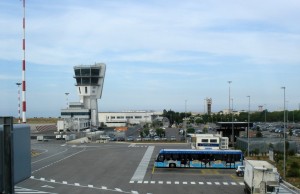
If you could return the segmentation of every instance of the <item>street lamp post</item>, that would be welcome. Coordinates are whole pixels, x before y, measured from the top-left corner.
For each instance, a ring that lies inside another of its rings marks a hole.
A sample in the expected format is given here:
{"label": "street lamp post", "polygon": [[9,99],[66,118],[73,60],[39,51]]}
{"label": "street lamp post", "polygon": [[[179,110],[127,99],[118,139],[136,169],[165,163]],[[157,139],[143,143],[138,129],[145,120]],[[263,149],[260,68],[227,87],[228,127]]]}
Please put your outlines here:
{"label": "street lamp post", "polygon": [[185,141],[188,141],[186,140],[187,134],[187,121],[186,118],[187,120],[186,115],[186,110],[187,104],[187,100],[185,100]]}
{"label": "street lamp post", "polygon": [[230,109],[230,102],[231,98],[230,97],[230,85],[232,82],[233,81],[228,81],[229,85],[229,110],[228,108],[229,114],[231,112]]}
{"label": "street lamp post", "polygon": [[284,127],[283,131],[284,135],[283,134],[284,138],[284,161],[283,168],[284,172],[282,173],[284,173],[283,176],[285,180],[286,170],[286,122],[285,107],[285,102],[286,104],[285,95],[285,91],[286,87],[281,87],[284,91],[284,120],[283,118],[284,122],[283,120]]}
{"label": "street lamp post", "polygon": [[18,123],[21,123],[20,112],[20,85],[23,83],[18,83],[20,82],[16,83],[16,84],[18,87]]}
{"label": "street lamp post", "polygon": [[232,101],[231,106],[231,107],[232,113],[231,111],[232,121],[232,147],[234,147],[234,130],[233,117],[233,98],[231,98],[231,103]]}
{"label": "street lamp post", "polygon": [[247,155],[249,158],[250,144],[249,137],[250,123],[250,95],[246,97],[248,97],[248,121],[247,134],[247,138],[248,142],[246,143],[248,144],[247,147],[248,145],[247,151]]}
{"label": "street lamp post", "polygon": [[68,97],[69,93],[67,92],[65,93],[66,97],[66,108],[68,109],[69,108]]}

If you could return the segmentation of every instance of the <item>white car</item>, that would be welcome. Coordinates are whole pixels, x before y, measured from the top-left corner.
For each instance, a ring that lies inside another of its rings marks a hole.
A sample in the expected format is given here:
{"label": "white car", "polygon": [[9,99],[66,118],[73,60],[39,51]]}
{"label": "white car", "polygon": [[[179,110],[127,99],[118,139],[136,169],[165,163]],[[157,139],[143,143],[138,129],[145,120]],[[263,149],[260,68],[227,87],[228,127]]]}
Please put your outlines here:
{"label": "white car", "polygon": [[236,169],[236,175],[239,176],[244,176],[244,174],[245,166],[238,166]]}

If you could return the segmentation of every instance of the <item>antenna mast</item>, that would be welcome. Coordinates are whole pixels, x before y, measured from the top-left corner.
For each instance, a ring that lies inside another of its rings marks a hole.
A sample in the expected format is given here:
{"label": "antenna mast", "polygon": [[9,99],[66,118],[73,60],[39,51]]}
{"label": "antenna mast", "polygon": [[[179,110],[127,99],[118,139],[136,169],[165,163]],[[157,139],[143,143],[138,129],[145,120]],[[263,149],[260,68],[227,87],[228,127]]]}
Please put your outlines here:
{"label": "antenna mast", "polygon": [[22,47],[23,53],[22,70],[22,122],[25,123],[26,123],[26,89],[25,72],[26,67],[25,56],[25,0],[23,0],[23,36]]}

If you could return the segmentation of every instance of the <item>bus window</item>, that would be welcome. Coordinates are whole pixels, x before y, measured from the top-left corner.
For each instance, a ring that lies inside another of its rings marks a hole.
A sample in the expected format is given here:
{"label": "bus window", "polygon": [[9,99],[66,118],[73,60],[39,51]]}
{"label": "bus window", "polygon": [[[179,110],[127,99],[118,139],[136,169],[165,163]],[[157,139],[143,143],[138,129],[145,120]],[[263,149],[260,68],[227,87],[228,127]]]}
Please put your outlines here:
{"label": "bus window", "polygon": [[165,158],[166,160],[170,160],[171,159],[171,155],[169,154],[165,154]]}
{"label": "bus window", "polygon": [[179,158],[178,154],[172,154],[172,160],[178,160]]}
{"label": "bus window", "polygon": [[223,160],[223,155],[221,154],[215,154],[215,160]]}
{"label": "bus window", "polygon": [[191,160],[199,160],[199,158],[197,154],[192,154],[191,156]]}
{"label": "bus window", "polygon": [[158,154],[157,161],[159,162],[163,162],[164,160],[164,155],[160,154],[159,156]]}

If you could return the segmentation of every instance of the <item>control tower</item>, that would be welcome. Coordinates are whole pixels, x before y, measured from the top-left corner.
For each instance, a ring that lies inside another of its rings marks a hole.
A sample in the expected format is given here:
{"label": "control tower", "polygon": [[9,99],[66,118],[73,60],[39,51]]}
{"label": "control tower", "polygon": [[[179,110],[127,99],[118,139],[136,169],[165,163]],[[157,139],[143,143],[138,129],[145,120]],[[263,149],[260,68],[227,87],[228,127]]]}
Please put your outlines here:
{"label": "control tower", "polygon": [[101,99],[103,87],[106,68],[106,65],[103,63],[95,63],[95,65],[84,65],[74,66],[74,70],[75,74],[74,78],[76,79],[76,85],[78,94],[80,98],[80,103],[82,103],[84,108],[89,110],[91,124],[89,125],[98,127],[98,108],[97,99]]}

